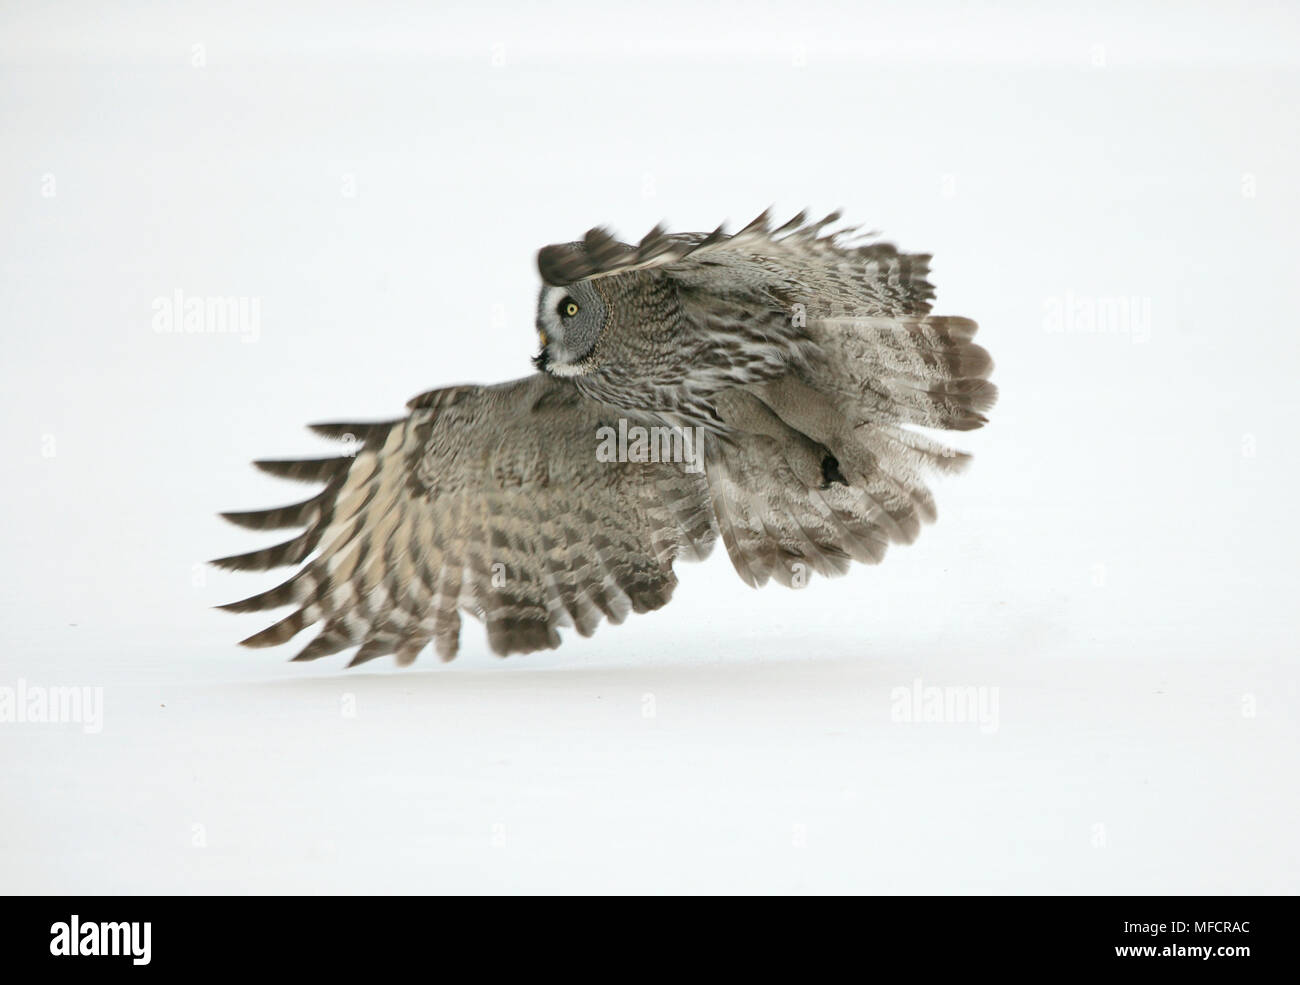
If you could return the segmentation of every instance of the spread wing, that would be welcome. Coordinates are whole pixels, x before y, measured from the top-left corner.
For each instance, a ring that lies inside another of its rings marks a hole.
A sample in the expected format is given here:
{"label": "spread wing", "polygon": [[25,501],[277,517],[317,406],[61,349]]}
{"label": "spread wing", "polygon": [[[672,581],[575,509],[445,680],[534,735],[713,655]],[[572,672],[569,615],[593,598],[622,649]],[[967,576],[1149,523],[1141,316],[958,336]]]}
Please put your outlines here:
{"label": "spread wing", "polygon": [[677,463],[598,461],[599,428],[617,425],[617,412],[583,398],[574,388],[541,374],[497,386],[464,386],[432,391],[410,402],[408,418],[379,424],[316,426],[326,437],[354,439],[356,455],[308,461],[259,461],[262,470],[290,479],[324,483],[324,489],[302,503],[268,511],[222,514],[236,524],[257,529],[302,527],[304,532],[276,546],[213,562],[223,568],[255,570],[302,563],[300,571],[271,590],[222,607],[239,613],[293,605],[291,614],[242,642],[253,647],[279,645],[319,621],[323,628],[295,659],[311,659],[359,646],[352,665],[393,652],[407,664],[431,641],[444,660],[457,653],[462,611],[485,621],[490,647],[501,655],[559,646],[557,627],[568,625],[589,636],[604,617],[617,624],[630,611],[645,612],[666,604],[675,586],[674,559],[706,555],[715,535],[704,477]]}

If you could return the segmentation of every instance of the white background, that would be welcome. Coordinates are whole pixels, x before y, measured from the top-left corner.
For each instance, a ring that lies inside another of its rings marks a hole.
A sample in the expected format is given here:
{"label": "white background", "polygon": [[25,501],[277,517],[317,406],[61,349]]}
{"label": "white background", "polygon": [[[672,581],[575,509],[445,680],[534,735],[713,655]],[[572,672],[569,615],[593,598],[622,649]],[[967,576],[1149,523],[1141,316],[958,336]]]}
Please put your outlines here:
{"label": "white background", "polygon": [[[104,727],[0,722],[0,887],[15,892],[445,891],[1275,893],[1300,890],[1296,633],[1297,317],[1300,14],[1287,6],[1123,4],[1053,16],[1037,6],[660,3],[637,12],[590,6],[162,4],[5,4],[0,15],[0,394],[8,456],[0,498],[0,686],[102,686]],[[837,207],[908,249],[933,252],[939,311],[978,318],[1003,396],[988,428],[959,440],[977,456],[967,475],[939,484],[940,522],[880,566],[798,591],[744,588],[724,556],[683,568],[673,604],[552,652],[498,661],[469,621],[457,661],[344,671],[345,655],[306,665],[233,645],[265,622],[209,608],[272,584],[277,575],[226,575],[198,563],[265,543],[214,515],[295,501],[303,490],[251,471],[250,458],[328,453],[303,423],[396,416],[409,396],[437,385],[510,379],[531,370],[536,249],[602,223],[635,238],[661,218],[684,230],[744,222],[770,203],[781,213]],[[153,303],[174,293],[259,299],[259,337],[155,333]],[[917,682],[997,693],[997,725],[897,722],[891,692]],[[1103,298],[1133,299],[1143,323],[1095,325],[1052,317]]]}

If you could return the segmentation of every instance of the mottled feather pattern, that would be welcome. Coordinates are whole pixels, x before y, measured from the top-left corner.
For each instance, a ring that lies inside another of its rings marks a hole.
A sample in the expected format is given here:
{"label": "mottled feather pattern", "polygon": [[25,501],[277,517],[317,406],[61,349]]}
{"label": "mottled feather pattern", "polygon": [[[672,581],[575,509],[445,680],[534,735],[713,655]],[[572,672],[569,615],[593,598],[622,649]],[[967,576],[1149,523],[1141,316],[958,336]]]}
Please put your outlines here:
{"label": "mottled feather pattern", "polygon": [[824,355],[808,323],[832,317],[890,317],[928,313],[934,292],[927,279],[929,256],[900,254],[891,244],[865,243],[855,228],[836,230],[837,212],[810,224],[802,214],[774,229],[765,212],[737,233],[672,235],[657,227],[635,247],[615,242],[604,230],[594,229],[581,241],[543,249],[538,261],[544,281],[563,284],[582,278],[590,281],[604,298],[611,317],[584,374],[573,381],[585,395],[635,413],[656,412],[675,422],[715,429],[718,423],[711,405],[719,391],[767,382],[816,362]]}
{"label": "mottled feather pattern", "polygon": [[[544,374],[496,387],[458,387],[415,399],[409,419],[371,428],[357,457],[330,460],[331,467],[312,465],[310,475],[329,475],[337,490],[333,510],[300,515],[311,523],[300,538],[322,547],[316,557],[291,579],[268,591],[224,607],[242,613],[293,603],[296,611],[244,643],[262,647],[284,642],[315,621],[324,628],[296,659],[311,659],[362,644],[352,663],[391,653],[408,660],[431,641],[445,660],[457,653],[461,610],[485,621],[493,650],[503,655],[559,645],[558,626],[572,625],[588,636],[602,618],[620,623],[629,611],[649,611],[666,603],[676,582],[670,565],[676,557],[706,555],[715,536],[703,480],[675,463],[600,463],[595,457],[596,431],[603,419],[600,409]],[[261,551],[218,562],[232,568],[264,569]],[[303,470],[285,464],[280,474],[306,477]],[[516,413],[521,406],[537,408],[533,415]],[[561,400],[542,400],[562,388]]]}
{"label": "mottled feather pattern", "polygon": [[[721,538],[735,569],[747,584],[804,585],[809,575],[843,575],[854,561],[877,564],[890,543],[910,543],[937,514],[927,475],[961,470],[969,457],[914,429],[968,430],[982,425],[996,398],[990,355],[973,341],[977,325],[969,319],[931,314],[930,259],[837,227],[838,213],[812,223],[802,214],[775,228],[765,213],[737,232],[671,233],[658,226],[636,244],[623,244],[598,227],[577,242],[545,247],[537,258],[542,281],[553,287],[586,283],[606,313],[598,336],[578,366],[561,375],[543,358],[543,373],[507,384],[435,389],[410,401],[405,419],[372,424],[316,426],[321,436],[348,442],[348,454],[333,458],[255,463],[270,474],[323,487],[304,500],[278,509],[222,514],[237,525],[257,530],[300,529],[288,541],[214,562],[241,571],[301,565],[286,582],[225,608],[242,613],[292,605],[289,615],[243,642],[251,646],[279,645],[315,623],[322,628],[296,659],[309,659],[356,647],[352,665],[388,654],[407,664],[429,644],[446,660],[458,652],[462,612],[485,622],[490,649],[502,655],[556,647],[566,625],[587,637],[600,625],[666,605],[676,585],[675,561],[705,557]],[[703,474],[678,462],[598,461],[597,430],[621,419],[636,424],[700,428],[703,442]]]}

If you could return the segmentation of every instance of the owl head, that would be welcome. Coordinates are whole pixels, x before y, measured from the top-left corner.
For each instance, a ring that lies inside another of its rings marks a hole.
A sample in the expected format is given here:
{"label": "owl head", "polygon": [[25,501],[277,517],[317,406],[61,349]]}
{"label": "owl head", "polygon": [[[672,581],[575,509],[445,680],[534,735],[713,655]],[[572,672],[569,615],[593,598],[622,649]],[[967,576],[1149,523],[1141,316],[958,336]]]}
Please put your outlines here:
{"label": "owl head", "polygon": [[544,285],[540,291],[536,326],[543,347],[533,361],[539,369],[559,377],[591,377],[600,374],[602,363],[613,361],[623,370],[636,371],[635,357],[647,349],[643,335],[664,329],[674,320],[668,282],[656,268],[682,257],[701,244],[714,241],[722,230],[710,235],[669,235],[662,226],[656,226],[636,246],[619,241],[603,228],[592,228],[580,241],[550,245],[538,252],[538,268]]}
{"label": "owl head", "polygon": [[591,281],[581,281],[565,285],[544,285],[539,294],[536,326],[542,349],[533,361],[538,368],[557,376],[580,376],[590,371],[595,348],[607,321],[607,304],[601,293]]}

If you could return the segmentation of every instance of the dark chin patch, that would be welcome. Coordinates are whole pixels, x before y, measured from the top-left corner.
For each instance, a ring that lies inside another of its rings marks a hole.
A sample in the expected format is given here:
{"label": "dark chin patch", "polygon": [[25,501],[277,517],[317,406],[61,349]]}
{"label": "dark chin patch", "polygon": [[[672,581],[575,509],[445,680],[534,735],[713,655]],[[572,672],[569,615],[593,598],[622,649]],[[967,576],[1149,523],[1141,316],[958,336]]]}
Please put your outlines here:
{"label": "dark chin patch", "polygon": [[532,358],[532,362],[538,371],[546,371],[549,364],[549,356],[547,351],[544,347],[539,353]]}

